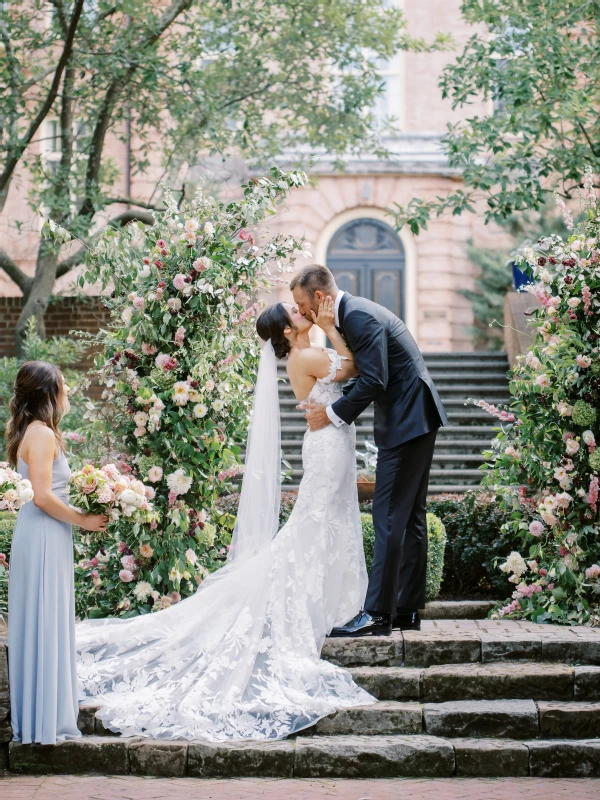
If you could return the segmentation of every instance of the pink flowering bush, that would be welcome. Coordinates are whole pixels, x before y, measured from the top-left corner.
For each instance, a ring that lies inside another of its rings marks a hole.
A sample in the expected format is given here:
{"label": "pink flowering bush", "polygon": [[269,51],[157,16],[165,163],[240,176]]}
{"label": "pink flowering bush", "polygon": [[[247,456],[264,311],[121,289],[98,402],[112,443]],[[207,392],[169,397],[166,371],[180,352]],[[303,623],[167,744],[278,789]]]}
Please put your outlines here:
{"label": "pink flowering bush", "polygon": [[225,203],[199,193],[192,203],[178,206],[168,194],[166,211],[156,214],[155,224],[149,229],[132,225],[103,233],[90,256],[85,281],[102,283],[102,293],[112,316],[112,326],[97,338],[103,350],[96,360],[96,378],[103,387],[102,408],[90,414],[87,435],[105,443],[107,432],[112,440],[106,458],[120,454],[134,478],[143,482],[150,491],[153,516],[151,524],[133,524],[123,517],[100,548],[87,545],[84,536],[79,541],[79,613],[96,616],[129,615],[165,608],[194,592],[205,576],[224,561],[230,541],[231,520],[223,520],[214,503],[232,485],[240,471],[240,445],[245,440],[259,351],[255,328],[257,291],[268,289],[305,249],[305,244],[287,236],[270,237],[261,225],[294,186],[305,184],[305,175],[272,169],[268,178],[254,179],[244,187],[240,201]]}
{"label": "pink flowering bush", "polygon": [[493,615],[565,624],[600,624],[600,546],[598,497],[599,493],[600,453],[595,444],[600,440],[600,207],[595,198],[591,173],[586,173],[581,198],[586,217],[577,228],[568,217],[571,234],[566,241],[555,235],[544,239],[522,253],[520,260],[528,266],[536,282],[530,289],[541,305],[530,317],[536,333],[530,352],[521,358],[512,374],[510,388],[512,400],[501,417],[502,427],[492,446],[484,478],[485,487],[496,491],[502,508],[511,514],[504,528],[513,534],[513,550],[500,567],[516,587],[511,599],[494,611]]}

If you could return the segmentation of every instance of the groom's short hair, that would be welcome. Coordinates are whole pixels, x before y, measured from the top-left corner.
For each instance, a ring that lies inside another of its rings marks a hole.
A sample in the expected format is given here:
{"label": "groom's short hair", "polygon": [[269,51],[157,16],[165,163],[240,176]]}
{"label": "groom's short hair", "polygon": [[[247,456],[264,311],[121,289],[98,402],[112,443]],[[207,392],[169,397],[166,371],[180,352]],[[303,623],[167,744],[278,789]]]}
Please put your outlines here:
{"label": "groom's short hair", "polygon": [[300,288],[313,298],[316,291],[319,290],[331,294],[336,290],[336,285],[334,277],[328,268],[321,265],[315,264],[303,267],[290,281],[290,289],[293,291],[296,287]]}

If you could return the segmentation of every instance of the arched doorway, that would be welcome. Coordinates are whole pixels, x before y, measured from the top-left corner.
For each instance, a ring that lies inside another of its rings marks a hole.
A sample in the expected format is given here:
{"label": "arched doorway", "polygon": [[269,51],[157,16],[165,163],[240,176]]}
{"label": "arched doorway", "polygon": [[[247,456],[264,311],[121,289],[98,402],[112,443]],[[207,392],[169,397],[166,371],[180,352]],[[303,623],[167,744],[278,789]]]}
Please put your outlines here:
{"label": "arched doorway", "polygon": [[387,308],[402,319],[405,311],[405,289],[404,285],[405,255],[401,241],[392,228],[379,220],[368,218],[360,218],[346,223],[334,234],[328,246],[326,260],[328,267],[334,275],[339,289],[371,299]]}

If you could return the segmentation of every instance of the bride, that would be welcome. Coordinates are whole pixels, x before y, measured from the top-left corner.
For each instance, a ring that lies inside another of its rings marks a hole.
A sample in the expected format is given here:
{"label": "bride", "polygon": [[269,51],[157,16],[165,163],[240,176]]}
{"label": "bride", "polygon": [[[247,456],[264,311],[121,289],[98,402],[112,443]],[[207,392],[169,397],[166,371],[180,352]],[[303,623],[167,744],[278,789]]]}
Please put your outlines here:
{"label": "bride", "polygon": [[309,726],[339,708],[376,702],[354,683],[348,672],[319,658],[327,632],[353,617],[363,605],[367,581],[356,487],[354,426],[329,427],[305,435],[303,447],[304,474],[295,506],[286,524],[277,532],[281,486],[280,423],[276,358],[288,356],[287,369],[292,388],[299,401],[329,404],[341,394],[341,382],[357,374],[351,354],[333,324],[333,301],[326,297],[313,320],[326,331],[336,351],[312,346],[308,337],[312,324],[290,305],[280,302],[266,309],[257,320],[257,333],[266,342],[262,351],[248,440],[246,465],[236,526],[227,565],[207,578],[193,596],[161,612],[129,619],[82,620],[76,627],[81,700],[95,699],[103,726],[123,734],[164,739],[253,740],[280,739]]}

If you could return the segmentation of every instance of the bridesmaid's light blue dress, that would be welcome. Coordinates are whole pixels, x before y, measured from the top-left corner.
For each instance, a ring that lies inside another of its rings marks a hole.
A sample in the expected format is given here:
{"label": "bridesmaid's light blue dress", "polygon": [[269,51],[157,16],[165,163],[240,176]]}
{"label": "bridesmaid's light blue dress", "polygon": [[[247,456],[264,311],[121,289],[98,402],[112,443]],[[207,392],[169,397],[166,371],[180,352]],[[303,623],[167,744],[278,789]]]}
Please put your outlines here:
{"label": "bridesmaid's light blue dress", "polygon": [[[56,520],[29,501],[18,513],[10,555],[9,588],[9,675],[13,740],[29,743],[53,744],[82,736],[77,728],[78,706],[78,692],[75,645],[74,561],[71,525]],[[68,503],[68,485],[71,473],[64,453],[60,450],[52,466],[52,492]],[[19,457],[17,469],[23,477],[29,478],[28,467]]]}

